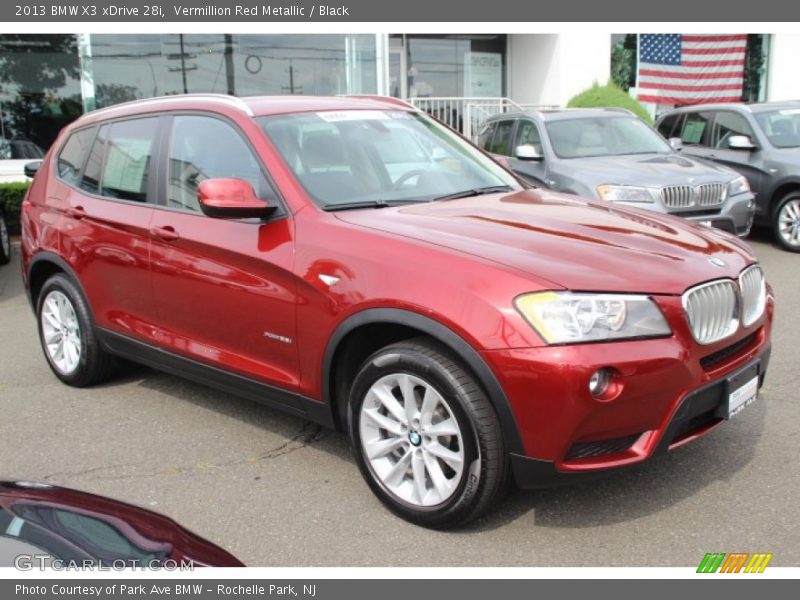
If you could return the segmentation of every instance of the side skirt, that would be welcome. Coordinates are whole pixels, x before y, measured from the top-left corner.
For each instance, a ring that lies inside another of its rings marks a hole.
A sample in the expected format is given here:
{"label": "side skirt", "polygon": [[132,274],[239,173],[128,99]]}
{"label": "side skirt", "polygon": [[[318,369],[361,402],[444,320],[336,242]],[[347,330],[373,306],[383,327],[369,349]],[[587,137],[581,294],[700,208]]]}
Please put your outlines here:
{"label": "side skirt", "polygon": [[237,374],[155,347],[151,345],[105,329],[97,328],[96,332],[103,346],[109,353],[143,365],[200,383],[234,395],[242,397],[312,421],[328,428],[335,428],[335,424],[330,406],[322,402]]}

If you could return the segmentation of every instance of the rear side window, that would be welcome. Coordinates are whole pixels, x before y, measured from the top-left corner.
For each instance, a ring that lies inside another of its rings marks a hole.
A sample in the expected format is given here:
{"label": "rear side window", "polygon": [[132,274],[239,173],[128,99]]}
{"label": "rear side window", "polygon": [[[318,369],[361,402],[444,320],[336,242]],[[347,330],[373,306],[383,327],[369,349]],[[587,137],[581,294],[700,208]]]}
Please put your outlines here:
{"label": "rear side window", "polygon": [[94,134],[95,129],[91,127],[74,132],[70,135],[59,154],[57,160],[57,170],[59,178],[65,182],[72,185],[77,185],[81,170],[85,162]]}
{"label": "rear side window", "polygon": [[511,156],[511,136],[514,124],[513,120],[508,121],[503,121],[498,123],[488,151],[494,154],[506,156]]}
{"label": "rear side window", "polygon": [[681,114],[674,114],[666,117],[659,123],[658,128],[659,133],[664,137],[668,139],[673,136],[677,124],[679,120],[682,116]]}
{"label": "rear side window", "polygon": [[680,136],[683,143],[689,145],[696,145],[709,146],[709,132],[712,113],[704,112],[697,113],[688,113],[684,122]]}
{"label": "rear side window", "polygon": [[117,122],[110,125],[107,134],[107,139],[101,139],[98,135],[98,157],[102,156],[102,174],[100,180],[100,195],[110,198],[140,202],[146,202],[153,153],[158,132],[158,116]]}

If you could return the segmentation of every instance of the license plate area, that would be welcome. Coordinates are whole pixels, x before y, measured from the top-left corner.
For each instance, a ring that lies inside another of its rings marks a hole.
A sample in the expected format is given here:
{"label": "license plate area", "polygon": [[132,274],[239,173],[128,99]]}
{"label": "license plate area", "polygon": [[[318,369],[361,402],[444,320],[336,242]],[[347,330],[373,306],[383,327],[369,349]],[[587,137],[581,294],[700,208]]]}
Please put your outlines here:
{"label": "license plate area", "polygon": [[730,419],[736,416],[758,399],[759,375],[759,363],[756,363],[728,378],[726,388],[727,392],[722,408],[722,417],[726,419]]}

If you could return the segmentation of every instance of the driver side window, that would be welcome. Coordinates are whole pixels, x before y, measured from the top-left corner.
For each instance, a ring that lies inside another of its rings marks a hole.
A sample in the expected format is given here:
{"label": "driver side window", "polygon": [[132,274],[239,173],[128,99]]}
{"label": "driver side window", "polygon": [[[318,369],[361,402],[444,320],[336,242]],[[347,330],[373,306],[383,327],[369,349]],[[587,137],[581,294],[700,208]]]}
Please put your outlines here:
{"label": "driver side window", "polygon": [[203,180],[215,178],[237,178],[249,182],[259,198],[266,200],[274,199],[275,195],[250,147],[230,124],[220,119],[206,116],[180,115],[174,117],[170,142],[167,203],[167,207],[198,213],[202,212],[197,197],[198,186]]}
{"label": "driver side window", "polygon": [[734,112],[723,111],[716,113],[711,146],[718,149],[729,149],[729,139],[734,136],[747,136],[752,142],[754,138],[753,132],[750,126],[742,116]]}
{"label": "driver side window", "polygon": [[542,147],[540,135],[537,127],[535,123],[526,119],[519,122],[517,130],[516,140],[512,149],[512,153],[518,146],[525,145],[529,145],[534,147],[538,154],[542,155]]}

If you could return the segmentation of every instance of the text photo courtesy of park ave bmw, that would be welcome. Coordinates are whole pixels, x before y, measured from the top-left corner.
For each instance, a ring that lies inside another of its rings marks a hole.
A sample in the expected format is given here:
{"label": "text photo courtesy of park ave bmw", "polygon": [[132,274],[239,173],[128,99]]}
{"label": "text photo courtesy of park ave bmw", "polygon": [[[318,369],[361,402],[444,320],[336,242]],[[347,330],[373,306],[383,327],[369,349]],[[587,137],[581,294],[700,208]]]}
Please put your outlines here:
{"label": "text photo courtesy of park ave bmw", "polygon": [[585,594],[586,577],[672,579],[674,584],[754,578],[766,586],[800,574],[797,357],[800,247],[800,29],[787,8],[766,0],[765,15],[787,14],[783,22],[759,21],[759,8],[731,5],[723,23],[709,5],[676,0],[668,28],[631,1],[576,17],[563,6],[522,7],[502,0],[496,6],[344,3],[107,2],[99,0],[0,6],[0,593],[22,597],[213,596],[327,597],[424,594],[520,594],[522,578],[545,577]]}

